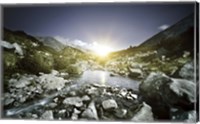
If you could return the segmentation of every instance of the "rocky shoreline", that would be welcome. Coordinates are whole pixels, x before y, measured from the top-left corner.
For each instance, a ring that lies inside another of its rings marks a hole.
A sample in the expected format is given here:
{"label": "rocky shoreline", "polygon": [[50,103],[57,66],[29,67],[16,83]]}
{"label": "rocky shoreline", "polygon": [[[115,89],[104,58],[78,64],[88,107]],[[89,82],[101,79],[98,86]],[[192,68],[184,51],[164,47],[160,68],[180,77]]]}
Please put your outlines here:
{"label": "rocky shoreline", "polygon": [[[153,72],[148,75],[147,78],[142,81],[139,87],[139,92],[131,89],[97,84],[86,84],[78,88],[69,88],[73,85],[73,81],[67,78],[69,74],[63,73],[54,70],[49,74],[40,73],[38,76],[25,74],[26,75],[14,75],[8,82],[8,91],[4,95],[4,109],[8,110],[11,108],[20,107],[29,102],[33,101],[38,102],[34,99],[39,99],[48,98],[50,94],[54,94],[51,98],[37,103],[38,106],[32,106],[32,109],[27,109],[26,111],[22,111],[12,115],[5,113],[5,118],[30,119],[53,120],[93,120],[112,121],[116,120],[121,121],[148,122],[164,120],[194,122],[196,119],[196,112],[194,106],[196,98],[194,96],[196,84],[194,82],[184,79],[172,78],[160,72]],[[180,72],[181,75],[184,75],[184,72]],[[31,108],[32,103],[27,107]],[[187,68],[183,67],[182,71]]]}

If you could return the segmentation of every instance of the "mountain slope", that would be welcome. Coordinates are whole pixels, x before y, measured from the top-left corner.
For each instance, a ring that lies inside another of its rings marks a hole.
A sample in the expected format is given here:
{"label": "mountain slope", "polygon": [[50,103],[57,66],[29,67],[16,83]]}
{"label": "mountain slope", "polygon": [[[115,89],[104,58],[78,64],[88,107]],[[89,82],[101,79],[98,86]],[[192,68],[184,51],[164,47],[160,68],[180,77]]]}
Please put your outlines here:
{"label": "mountain slope", "polygon": [[55,39],[56,38],[50,37],[36,37],[36,39],[37,39],[41,42],[46,46],[50,47],[56,50],[56,51],[60,51],[60,50],[64,49],[65,45]]}
{"label": "mountain slope", "polygon": [[114,55],[119,54],[121,55],[129,53],[133,54],[139,52],[137,51],[144,52],[145,52],[149,50],[157,50],[157,51],[161,56],[161,54],[165,54],[166,56],[170,56],[176,53],[176,55],[183,54],[179,52],[188,51],[189,51],[192,53],[193,53],[194,43],[194,16],[195,15],[191,14],[178,22],[167,29],[153,36],[138,46],[136,47],[132,47],[125,50],[119,51],[112,54]]}
{"label": "mountain slope", "polygon": [[120,51],[115,52],[110,54],[109,59],[106,64],[106,65],[109,69],[110,70],[115,72],[116,73],[136,78],[139,77],[139,78],[143,76],[143,78],[150,74],[151,71],[155,72],[160,71],[158,72],[163,72],[168,75],[174,77],[180,77],[179,72],[180,68],[181,68],[187,63],[194,60],[194,16],[190,15],[180,21],[167,29],[153,36],[138,46],[134,47],[129,47],[128,49]]}

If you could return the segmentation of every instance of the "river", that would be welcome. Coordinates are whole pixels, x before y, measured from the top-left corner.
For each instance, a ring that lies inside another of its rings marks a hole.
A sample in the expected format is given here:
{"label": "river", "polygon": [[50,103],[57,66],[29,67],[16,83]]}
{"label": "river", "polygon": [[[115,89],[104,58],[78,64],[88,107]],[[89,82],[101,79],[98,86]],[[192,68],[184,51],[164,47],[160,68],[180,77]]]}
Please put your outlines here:
{"label": "river", "polygon": [[134,80],[130,78],[121,76],[119,75],[111,76],[112,73],[107,71],[97,70],[88,70],[84,72],[78,79],[74,80],[78,85],[88,84],[99,83],[97,84],[107,85],[111,86],[118,87],[130,88],[134,90],[138,90],[139,82],[139,81]]}

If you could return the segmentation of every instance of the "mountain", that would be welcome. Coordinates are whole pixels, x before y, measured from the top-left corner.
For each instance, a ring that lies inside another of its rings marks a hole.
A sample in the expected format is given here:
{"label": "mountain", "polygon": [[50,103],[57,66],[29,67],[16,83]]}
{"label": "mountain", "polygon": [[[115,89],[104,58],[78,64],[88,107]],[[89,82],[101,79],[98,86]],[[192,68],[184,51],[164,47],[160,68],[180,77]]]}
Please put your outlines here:
{"label": "mountain", "polygon": [[120,54],[124,55],[123,54],[131,53],[133,54],[139,52],[144,52],[150,50],[157,50],[157,51],[160,55],[165,54],[166,56],[177,55],[181,55],[183,51],[189,51],[192,53],[193,53],[194,43],[194,14],[191,14],[178,22],[167,29],[163,31],[162,31],[148,39],[144,42],[138,46],[134,47],[131,47],[125,50],[119,51],[112,54],[113,55]]}
{"label": "mountain", "polygon": [[5,76],[11,76],[14,72],[25,73],[37,74],[40,72],[49,73],[52,69],[65,71],[69,73],[79,73],[80,67],[78,66],[73,66],[81,61],[88,60],[88,55],[80,50],[76,48],[66,45],[63,44],[53,38],[49,37],[41,37],[37,38],[28,34],[23,31],[12,31],[8,29],[4,28],[3,35],[3,39],[0,43],[1,46],[3,50],[3,62],[4,72]]}
{"label": "mountain", "polygon": [[65,45],[60,42],[54,38],[52,37],[37,37],[35,38],[44,44],[44,45],[52,48],[56,50],[56,51],[60,51],[60,50],[64,49]]}

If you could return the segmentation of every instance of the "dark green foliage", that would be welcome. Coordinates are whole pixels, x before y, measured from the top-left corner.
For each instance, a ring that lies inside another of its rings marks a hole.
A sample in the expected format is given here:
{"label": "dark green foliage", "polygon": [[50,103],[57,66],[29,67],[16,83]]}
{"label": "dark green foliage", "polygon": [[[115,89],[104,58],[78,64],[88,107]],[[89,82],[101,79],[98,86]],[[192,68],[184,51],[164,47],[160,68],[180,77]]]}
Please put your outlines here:
{"label": "dark green foliage", "polygon": [[36,52],[31,55],[29,55],[25,56],[25,58],[21,60],[21,67],[27,71],[31,73],[38,74],[36,73],[43,72],[47,73],[51,72],[52,68],[53,70],[54,61],[53,56],[51,54],[40,51],[38,51]]}
{"label": "dark green foliage", "polygon": [[13,72],[16,68],[17,70],[17,63],[19,59],[18,59],[16,54],[10,52],[4,51],[3,54],[3,64],[4,72],[12,71],[10,72]]}

